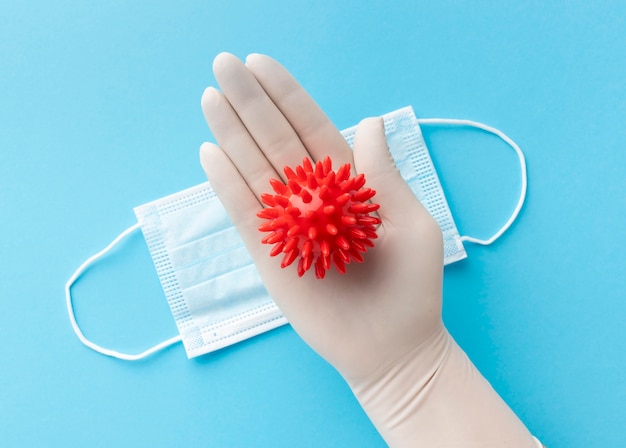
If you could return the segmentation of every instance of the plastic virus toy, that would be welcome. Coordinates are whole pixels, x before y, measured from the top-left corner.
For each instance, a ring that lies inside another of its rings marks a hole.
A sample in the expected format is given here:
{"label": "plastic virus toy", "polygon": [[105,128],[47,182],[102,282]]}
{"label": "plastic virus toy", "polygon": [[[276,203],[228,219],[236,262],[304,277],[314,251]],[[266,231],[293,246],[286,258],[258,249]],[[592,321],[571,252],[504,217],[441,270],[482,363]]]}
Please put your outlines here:
{"label": "plastic virus toy", "polygon": [[338,272],[342,274],[346,273],[346,265],[352,261],[363,262],[363,255],[369,247],[374,247],[373,239],[377,238],[376,225],[381,223],[379,217],[369,215],[378,209],[380,205],[368,202],[376,193],[373,189],[364,188],[365,178],[363,173],[351,178],[350,164],[344,164],[335,173],[330,157],[318,162],[314,166],[307,157],[294,170],[288,166],[283,169],[287,180],[286,184],[276,179],[269,179],[275,194],[261,194],[261,200],[268,207],[257,213],[258,217],[268,220],[258,227],[261,232],[269,232],[261,241],[265,244],[274,244],[270,256],[284,255],[281,262],[282,269],[289,266],[299,257],[297,272],[300,277],[313,266],[317,279],[323,279],[333,262]]}

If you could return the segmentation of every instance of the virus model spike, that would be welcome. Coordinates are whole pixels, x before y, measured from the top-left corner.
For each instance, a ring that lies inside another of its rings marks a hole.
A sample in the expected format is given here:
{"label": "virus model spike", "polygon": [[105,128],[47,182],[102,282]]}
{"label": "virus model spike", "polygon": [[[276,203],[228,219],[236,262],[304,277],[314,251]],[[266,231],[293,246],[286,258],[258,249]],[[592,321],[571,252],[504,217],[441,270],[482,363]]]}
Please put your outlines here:
{"label": "virus model spike", "polygon": [[283,170],[287,179],[286,183],[276,179],[270,179],[270,185],[275,194],[266,193],[261,195],[261,200],[267,207],[256,214],[265,221],[259,227],[260,232],[268,232],[261,241],[265,244],[274,244],[270,256],[282,255],[281,267],[285,268],[297,260],[297,276],[302,276],[312,267],[318,279],[323,279],[333,263],[339,274],[345,274],[348,262],[364,262],[363,254],[370,247],[374,246],[373,239],[377,238],[376,227],[381,222],[379,218],[370,214],[379,209],[379,204],[368,202],[376,193],[373,189],[364,187],[366,178],[362,173],[355,177],[350,176],[350,164],[344,164],[335,173],[330,156],[314,164],[306,157],[301,164],[293,168],[286,166]]}

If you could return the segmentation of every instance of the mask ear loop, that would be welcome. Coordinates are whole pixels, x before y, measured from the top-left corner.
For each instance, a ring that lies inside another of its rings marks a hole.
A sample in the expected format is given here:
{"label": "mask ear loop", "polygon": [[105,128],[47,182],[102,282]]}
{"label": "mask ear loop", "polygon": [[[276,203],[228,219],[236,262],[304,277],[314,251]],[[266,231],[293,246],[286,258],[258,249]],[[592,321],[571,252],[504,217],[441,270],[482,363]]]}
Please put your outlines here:
{"label": "mask ear loop", "polygon": [[138,222],[124,231],[119,235],[108,245],[104,249],[90,257],[84,262],[80,266],[69,279],[65,287],[66,303],[68,313],[73,330],[82,343],[93,350],[102,354],[108,356],[123,360],[133,361],[142,359],[154,353],[181,341],[182,337],[179,335],[171,338],[145,351],[138,354],[128,354],[105,348],[96,344],[84,336],[76,320],[72,302],[71,287],[82,274],[95,262],[105,255],[122,240],[141,227]]}
{"label": "mask ear loop", "polygon": [[484,245],[490,245],[504,233],[512,224],[516,219],[524,203],[527,189],[527,173],[525,157],[519,146],[511,139],[501,131],[485,124],[469,120],[456,119],[429,118],[431,119],[418,119],[418,124],[439,124],[457,126],[465,126],[474,127],[485,131],[495,135],[501,139],[511,147],[512,147],[518,156],[521,169],[521,186],[520,197],[516,206],[512,214],[508,220],[493,236],[486,240],[483,240],[468,236],[460,236],[461,241],[466,241],[477,244]]}

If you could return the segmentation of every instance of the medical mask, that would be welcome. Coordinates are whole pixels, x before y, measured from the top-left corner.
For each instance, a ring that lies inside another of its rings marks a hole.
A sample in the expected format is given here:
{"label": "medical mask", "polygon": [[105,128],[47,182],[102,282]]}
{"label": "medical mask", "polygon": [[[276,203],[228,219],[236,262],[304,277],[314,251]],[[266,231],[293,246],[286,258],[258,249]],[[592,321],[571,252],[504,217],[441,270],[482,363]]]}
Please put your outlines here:
{"label": "medical mask", "polygon": [[[137,223],[122,233],[107,247],[84,262],[66,284],[66,301],[72,327],[83,344],[103,354],[126,360],[140,359],[182,340],[188,357],[192,358],[230,345],[288,323],[286,319],[266,291],[259,275],[242,241],[211,186],[207,182],[135,208]],[[518,146],[501,132],[482,124],[465,120],[435,119],[416,119],[411,106],[383,115],[388,146],[399,171],[414,193],[439,224],[444,239],[444,265],[464,259],[467,255],[463,245],[464,241],[487,245],[496,240],[514,221],[523,205],[526,189],[526,172],[524,156]],[[128,235],[138,229],[142,231],[179,332],[177,336],[136,355],[125,354],[99,346],[86,338],[77,324],[72,305],[71,286],[90,265],[103,256]],[[510,218],[491,238],[484,240],[460,235],[453,218],[421,132],[419,124],[437,124],[475,127],[499,136],[516,151],[521,166],[522,184],[520,198]],[[353,143],[356,126],[342,132],[349,145]]]}

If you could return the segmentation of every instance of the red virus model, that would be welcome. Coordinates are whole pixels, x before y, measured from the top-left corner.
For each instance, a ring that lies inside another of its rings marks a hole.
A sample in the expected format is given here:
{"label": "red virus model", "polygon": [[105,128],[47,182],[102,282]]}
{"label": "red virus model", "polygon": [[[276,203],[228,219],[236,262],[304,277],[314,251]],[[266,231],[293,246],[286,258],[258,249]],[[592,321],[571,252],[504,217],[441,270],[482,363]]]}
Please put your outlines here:
{"label": "red virus model", "polygon": [[363,262],[363,255],[369,247],[374,247],[373,239],[377,238],[376,227],[381,222],[379,218],[369,214],[379,209],[379,205],[368,202],[376,193],[373,189],[364,188],[365,178],[363,173],[351,178],[350,163],[345,163],[335,173],[330,157],[318,162],[314,166],[307,157],[295,169],[285,166],[286,184],[276,179],[269,179],[275,194],[261,194],[261,200],[267,207],[257,213],[258,217],[268,220],[258,227],[261,232],[269,232],[261,241],[265,244],[274,244],[270,256],[284,255],[280,264],[283,269],[299,258],[297,272],[300,277],[313,266],[317,279],[323,279],[333,263],[340,274],[346,273],[346,266],[350,261]]}

